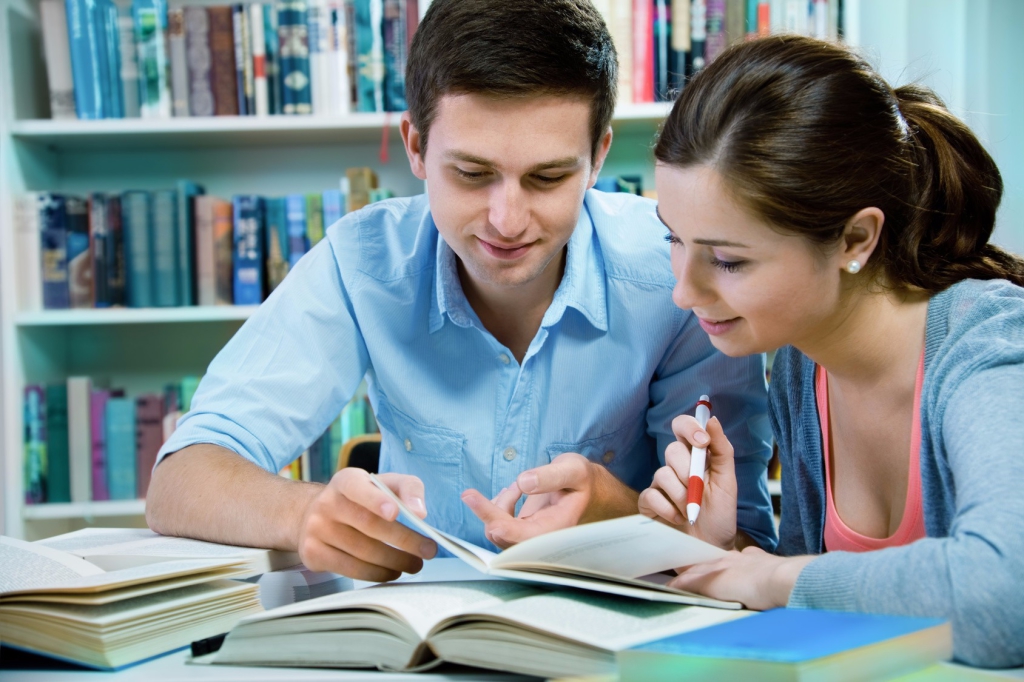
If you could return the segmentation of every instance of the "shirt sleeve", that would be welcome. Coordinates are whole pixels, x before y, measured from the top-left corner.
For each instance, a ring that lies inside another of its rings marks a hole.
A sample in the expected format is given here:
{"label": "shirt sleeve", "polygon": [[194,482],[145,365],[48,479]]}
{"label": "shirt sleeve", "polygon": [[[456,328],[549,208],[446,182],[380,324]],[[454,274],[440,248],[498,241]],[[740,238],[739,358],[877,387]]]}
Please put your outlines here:
{"label": "shirt sleeve", "polygon": [[737,526],[767,551],[773,551],[777,540],[770,496],[767,487],[767,465],[771,455],[771,434],[767,416],[767,387],[765,375],[765,356],[760,354],[739,358],[728,357],[714,348],[692,314],[686,313],[681,331],[662,364],[651,386],[651,406],[648,411],[648,431],[657,441],[659,461],[664,464],[665,447],[676,440],[670,424],[676,416],[694,409],[701,395],[706,393],[711,399],[714,414],[722,423],[726,434],[734,448],[738,498]]}
{"label": "shirt sleeve", "polygon": [[1024,664],[1024,593],[1020,588],[1020,576],[1024,575],[1024,422],[1020,415],[1021,389],[1024,384],[1024,364],[999,366],[972,374],[944,396],[945,412],[935,416],[942,421],[930,427],[936,447],[942,448],[955,485],[955,506],[948,537],[929,537],[905,546],[863,553],[834,552],[822,555],[803,568],[788,604],[795,607],[939,617],[952,621],[955,657],[973,666],[1012,667]]}
{"label": "shirt sleeve", "polygon": [[158,462],[171,453],[197,443],[212,443],[228,449],[275,473],[295,459],[327,429],[353,395],[369,365],[368,355],[331,240],[326,238],[300,259],[285,279],[214,358],[193,399],[190,409],[158,454]]}

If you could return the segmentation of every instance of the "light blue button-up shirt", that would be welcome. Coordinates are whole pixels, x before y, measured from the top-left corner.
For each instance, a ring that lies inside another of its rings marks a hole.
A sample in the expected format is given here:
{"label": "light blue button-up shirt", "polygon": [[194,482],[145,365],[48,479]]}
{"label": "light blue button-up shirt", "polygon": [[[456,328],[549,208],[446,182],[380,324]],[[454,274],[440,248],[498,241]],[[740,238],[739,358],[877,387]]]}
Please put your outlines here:
{"label": "light blue button-up shirt", "polygon": [[608,194],[590,190],[570,241],[563,278],[522,363],[483,326],[462,291],[454,254],[435,228],[426,196],[387,200],[346,216],[327,230],[326,238],[303,257],[289,275],[214,359],[178,429],[159,452],[161,457],[195,443],[220,444],[274,473],[298,457],[334,420],[366,375],[369,395],[382,433],[380,471],[417,475],[425,485],[428,520],[441,529],[486,547],[482,523],[460,500],[460,492],[473,487],[492,498],[524,471],[566,452],[581,453],[638,491],[648,486],[672,440],[671,419],[693,411],[700,394],[708,393],[735,449],[739,496],[738,525],[767,549],[775,545],[775,532],[765,478],[770,445],[763,355],[733,360],[716,351],[692,314],[674,307],[668,243],[651,201],[626,194]]}

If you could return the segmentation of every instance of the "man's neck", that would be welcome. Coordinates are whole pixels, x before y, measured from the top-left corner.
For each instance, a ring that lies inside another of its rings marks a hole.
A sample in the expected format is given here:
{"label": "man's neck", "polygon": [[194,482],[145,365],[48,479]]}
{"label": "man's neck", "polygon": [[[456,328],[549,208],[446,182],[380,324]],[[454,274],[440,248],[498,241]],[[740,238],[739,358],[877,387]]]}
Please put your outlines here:
{"label": "man's neck", "polygon": [[503,287],[476,280],[465,269],[461,261],[457,261],[458,271],[462,287],[468,302],[476,313],[484,327],[501,343],[506,346],[521,364],[561,281],[565,267],[567,249],[563,248],[561,255],[553,259],[543,273],[531,281],[515,287]]}

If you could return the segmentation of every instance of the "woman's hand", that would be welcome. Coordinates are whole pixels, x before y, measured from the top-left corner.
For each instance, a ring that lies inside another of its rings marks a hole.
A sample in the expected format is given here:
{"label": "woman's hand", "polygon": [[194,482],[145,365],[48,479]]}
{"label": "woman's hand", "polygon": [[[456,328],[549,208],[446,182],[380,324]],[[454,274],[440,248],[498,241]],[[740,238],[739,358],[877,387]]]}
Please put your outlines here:
{"label": "woman's hand", "polygon": [[747,609],[762,610],[786,606],[797,579],[805,566],[813,560],[814,556],[780,557],[767,553],[756,547],[748,547],[741,552],[733,551],[723,558],[679,569],[679,575],[670,582],[668,586],[721,600],[741,602]]}
{"label": "woman's hand", "polygon": [[[733,448],[717,418],[709,419],[706,430],[701,429],[694,416],[682,415],[673,420],[672,427],[678,440],[666,447],[665,458],[666,464],[655,473],[652,485],[641,493],[638,505],[640,514],[664,521],[682,531],[725,549],[733,549],[736,545],[737,484],[736,480]],[[690,462],[690,450],[691,446],[707,446],[707,454],[704,490],[699,515],[694,526],[689,523],[685,515]]]}

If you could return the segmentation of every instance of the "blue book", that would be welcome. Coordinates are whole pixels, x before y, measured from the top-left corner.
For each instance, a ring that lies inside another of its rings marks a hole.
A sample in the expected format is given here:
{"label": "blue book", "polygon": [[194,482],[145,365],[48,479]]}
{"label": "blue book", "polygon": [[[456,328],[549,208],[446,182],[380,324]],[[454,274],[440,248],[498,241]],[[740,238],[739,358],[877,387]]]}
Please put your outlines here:
{"label": "blue book", "polygon": [[310,81],[307,13],[307,4],[305,0],[283,0],[278,3],[279,65],[282,88],[282,113],[287,114],[312,114],[312,98]]}
{"label": "blue book", "polygon": [[127,305],[127,267],[124,238],[122,204],[120,195],[107,195],[107,246],[106,250],[107,260],[107,283],[110,306],[122,306]]}
{"label": "blue book", "polygon": [[97,308],[111,307],[111,300],[109,282],[109,229],[108,212],[110,208],[107,195],[103,193],[92,193],[89,198],[89,239],[93,269],[94,304]]}
{"label": "blue book", "polygon": [[176,241],[177,255],[176,260],[178,288],[178,304],[184,306],[196,305],[195,258],[194,236],[195,224],[195,214],[194,197],[205,193],[205,188],[187,180],[180,180],[177,184],[177,195],[178,205],[176,215]]}
{"label": "blue book", "polygon": [[306,197],[300,193],[286,196],[286,215],[288,238],[288,257],[289,269],[293,268],[299,260],[308,250],[309,246],[308,242],[305,209],[306,209]]}
{"label": "blue book", "polygon": [[45,309],[66,309],[70,307],[70,296],[68,278],[67,251],[67,224],[66,201],[64,196],[50,193],[40,193],[38,200],[39,220],[41,240],[43,305]]}
{"label": "blue book", "polygon": [[168,20],[166,3],[162,0],[133,0],[132,7],[138,60],[140,113],[142,118],[170,118],[172,114],[171,98],[168,80],[168,70],[166,34]]}
{"label": "blue book", "polygon": [[101,62],[101,58],[105,60],[101,39],[102,31],[97,21],[97,0],[66,0],[66,12],[68,25],[69,43],[76,110],[79,119],[101,119],[106,117],[104,90],[105,76],[105,67]]}
{"label": "blue book", "polygon": [[264,203],[264,211],[265,223],[264,227],[267,281],[267,291],[272,291],[277,288],[287,274],[289,266],[289,240],[287,228],[285,198],[265,198]]}
{"label": "blue book", "polygon": [[24,500],[28,505],[46,501],[47,442],[46,421],[46,388],[40,385],[29,385],[24,388],[23,416],[24,420],[23,456],[24,476]]}
{"label": "blue book", "polygon": [[176,190],[160,190],[152,193],[152,209],[150,219],[150,229],[153,257],[151,270],[153,303],[156,307],[174,307],[180,305],[179,297],[177,232],[178,228],[177,212],[178,199]]}
{"label": "blue book", "polygon": [[155,299],[153,288],[153,249],[151,235],[152,210],[150,192],[136,190],[125,192],[122,196],[122,218],[127,279],[126,283],[127,303],[128,307],[153,307]]}
{"label": "blue book", "polygon": [[246,38],[244,25],[246,12],[243,5],[234,3],[231,7],[232,11],[232,25],[234,42],[235,64],[236,71],[235,75],[239,115],[254,115],[255,111],[250,109],[248,105],[252,97],[247,93],[245,73],[246,64],[244,47]]}
{"label": "blue book", "polygon": [[257,305],[263,301],[263,238],[262,234],[263,212],[262,198],[252,195],[240,195],[233,198],[234,254],[233,263],[234,285],[234,304],[239,305]]}
{"label": "blue book", "polygon": [[90,308],[94,306],[93,285],[93,266],[90,248],[88,205],[83,198],[68,196],[65,200],[66,224],[67,230],[66,254],[68,274],[69,304],[73,308]]}
{"label": "blue book", "polygon": [[264,4],[263,9],[265,47],[264,68],[268,84],[268,108],[271,115],[277,115],[282,113],[282,89],[280,69],[280,48],[278,26],[278,14],[273,4]]}
{"label": "blue book", "polygon": [[322,202],[323,226],[325,233],[328,228],[343,217],[345,210],[345,195],[339,190],[327,190],[322,193]]}
{"label": "blue book", "polygon": [[383,0],[383,72],[384,76],[383,89],[385,111],[396,112],[405,111],[407,107],[405,95],[405,76],[408,57],[408,0]]}
{"label": "blue book", "polygon": [[[949,623],[940,619],[795,609],[775,609],[701,629],[683,633],[621,651],[617,655],[621,681],[667,682],[742,679],[798,680],[812,668],[816,679],[889,679],[952,658],[952,631]],[[856,677],[850,677],[850,665],[855,665]],[[856,658],[842,655],[855,650]]]}
{"label": "blue book", "polygon": [[366,112],[384,112],[384,95],[383,91],[384,71],[382,32],[382,0],[354,0],[354,24],[357,67],[357,111]]}
{"label": "blue book", "polygon": [[112,397],[106,402],[105,421],[107,478],[109,500],[136,499],[136,451],[135,400],[125,397]]}
{"label": "blue book", "polygon": [[110,0],[96,0],[96,15],[101,85],[104,100],[104,110],[106,118],[124,118],[124,108],[120,70],[120,41],[117,6]]}

